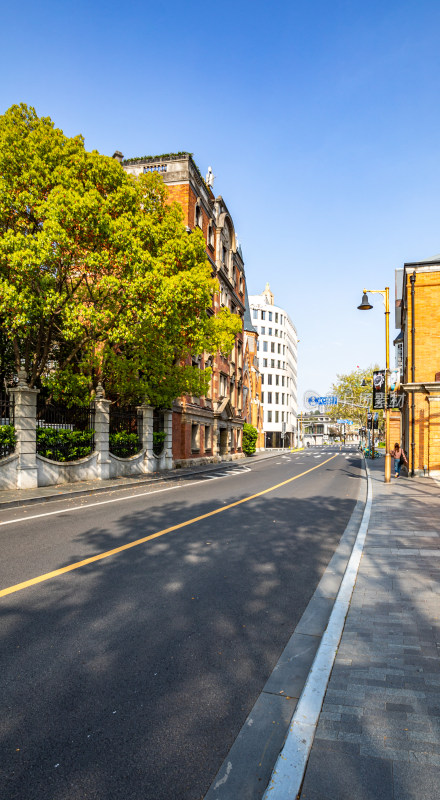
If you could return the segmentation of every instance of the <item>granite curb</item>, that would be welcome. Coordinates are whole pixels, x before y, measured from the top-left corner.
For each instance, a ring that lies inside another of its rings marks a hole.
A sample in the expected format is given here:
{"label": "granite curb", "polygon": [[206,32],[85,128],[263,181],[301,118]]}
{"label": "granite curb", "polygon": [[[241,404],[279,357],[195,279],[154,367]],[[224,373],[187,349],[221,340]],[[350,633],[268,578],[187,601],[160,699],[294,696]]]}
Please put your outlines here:
{"label": "granite curb", "polygon": [[367,492],[367,481],[365,473],[361,478],[356,505],[338,545],[311,599],[278,661],[204,798],[206,800],[257,800],[263,796],[272,774],[273,769],[286,738],[290,724],[330,618],[363,517]]}

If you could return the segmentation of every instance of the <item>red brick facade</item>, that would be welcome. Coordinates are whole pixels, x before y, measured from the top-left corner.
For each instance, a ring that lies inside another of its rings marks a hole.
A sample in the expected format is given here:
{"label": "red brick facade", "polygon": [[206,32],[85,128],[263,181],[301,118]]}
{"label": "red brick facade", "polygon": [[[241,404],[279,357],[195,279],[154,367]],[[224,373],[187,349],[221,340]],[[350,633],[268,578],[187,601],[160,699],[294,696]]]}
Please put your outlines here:
{"label": "red brick facade", "polygon": [[[203,180],[197,167],[188,153],[180,156],[132,160],[122,163],[127,172],[138,174],[144,171],[159,171],[167,187],[169,202],[178,202],[182,207],[185,225],[191,230],[198,226],[205,236],[207,257],[212,269],[212,275],[218,278],[220,290],[214,297],[212,311],[215,315],[221,306],[226,306],[243,319],[245,308],[245,274],[241,250],[237,243],[232,219],[222,197],[215,197],[211,187]],[[207,397],[184,396],[175,401],[173,408],[173,458],[177,464],[184,464],[195,459],[212,460],[241,457],[242,430],[244,419],[243,386],[244,358],[244,338],[242,330],[238,335],[229,358],[225,358],[219,353],[212,355],[205,353],[196,355],[199,368],[212,367],[211,389]]]}

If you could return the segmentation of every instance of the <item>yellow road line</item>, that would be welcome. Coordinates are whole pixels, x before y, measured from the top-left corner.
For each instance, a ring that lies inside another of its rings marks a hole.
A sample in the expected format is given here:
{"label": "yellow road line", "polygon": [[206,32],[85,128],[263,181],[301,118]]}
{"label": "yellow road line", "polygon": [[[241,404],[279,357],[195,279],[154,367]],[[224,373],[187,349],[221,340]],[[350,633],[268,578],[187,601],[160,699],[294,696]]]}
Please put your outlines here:
{"label": "yellow road line", "polygon": [[61,568],[52,571],[15,585],[6,588],[0,591],[0,597],[15,593],[24,589],[82,567],[92,563],[109,557],[157,538],[205,519],[239,505],[250,501],[269,492],[273,491],[321,467],[336,457],[336,453],[328,459],[300,474],[250,496],[189,520],[161,530],[153,534],[141,538],[113,549]]}

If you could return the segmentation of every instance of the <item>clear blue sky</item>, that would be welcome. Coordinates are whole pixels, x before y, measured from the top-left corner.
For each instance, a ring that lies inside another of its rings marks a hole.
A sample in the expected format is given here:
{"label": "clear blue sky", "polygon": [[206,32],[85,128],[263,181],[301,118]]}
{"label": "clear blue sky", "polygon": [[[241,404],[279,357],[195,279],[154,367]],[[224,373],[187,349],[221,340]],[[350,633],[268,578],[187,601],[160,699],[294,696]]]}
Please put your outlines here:
{"label": "clear blue sky", "polygon": [[37,4],[24,0],[19,6],[5,5],[2,15],[0,114],[14,103],[26,102],[51,119],[68,135],[83,133],[87,147],[108,155],[118,148],[126,157],[182,150],[191,150],[203,174],[211,164],[215,175],[215,194],[222,194],[230,209],[243,250],[250,294],[261,292],[269,280],[277,303],[287,308],[299,334],[299,390],[328,391],[337,374],[384,361],[384,316],[380,300],[369,314],[356,311],[363,287],[378,289],[390,284],[394,303],[394,270],[405,262],[425,258],[440,252],[440,3],[436,0],[368,0],[341,0],[201,3],[170,0],[167,4],[142,2],[45,2]]}

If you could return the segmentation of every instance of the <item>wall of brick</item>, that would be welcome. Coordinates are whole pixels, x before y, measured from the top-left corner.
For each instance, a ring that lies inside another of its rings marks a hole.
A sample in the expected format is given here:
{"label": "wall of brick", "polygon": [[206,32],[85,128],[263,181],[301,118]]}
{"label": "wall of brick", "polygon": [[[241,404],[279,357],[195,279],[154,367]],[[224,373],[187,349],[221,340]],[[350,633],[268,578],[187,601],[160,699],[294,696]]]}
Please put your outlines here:
{"label": "wall of brick", "polygon": [[[415,337],[414,379],[412,375],[412,315],[410,271],[406,272],[406,306],[405,349],[406,353],[405,366],[405,382],[428,383],[435,381],[436,373],[440,372],[440,271],[416,271],[414,306],[414,317]],[[414,458],[414,470],[423,471],[426,467],[431,471],[440,471],[440,452],[439,403],[429,402],[427,394],[418,391],[415,395]],[[409,429],[407,439],[411,459],[411,409],[412,397],[409,395]]]}

